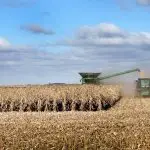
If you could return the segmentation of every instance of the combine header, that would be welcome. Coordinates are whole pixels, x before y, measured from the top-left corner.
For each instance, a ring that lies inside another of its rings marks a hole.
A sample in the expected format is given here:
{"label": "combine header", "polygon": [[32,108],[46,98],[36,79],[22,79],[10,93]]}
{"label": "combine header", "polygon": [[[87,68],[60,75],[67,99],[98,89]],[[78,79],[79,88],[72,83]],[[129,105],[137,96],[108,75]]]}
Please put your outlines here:
{"label": "combine header", "polygon": [[102,84],[102,82],[101,81],[105,79],[107,79],[118,76],[134,72],[139,72],[140,74],[140,78],[138,78],[138,80],[136,82],[136,96],[146,97],[150,97],[150,78],[145,78],[141,77],[141,73],[140,69],[136,68],[137,69],[128,70],[123,72],[117,73],[114,74],[101,77],[100,78],[101,73],[100,72],[96,73],[90,72],[86,72],[78,73],[81,75],[82,79],[79,81],[83,84]]}

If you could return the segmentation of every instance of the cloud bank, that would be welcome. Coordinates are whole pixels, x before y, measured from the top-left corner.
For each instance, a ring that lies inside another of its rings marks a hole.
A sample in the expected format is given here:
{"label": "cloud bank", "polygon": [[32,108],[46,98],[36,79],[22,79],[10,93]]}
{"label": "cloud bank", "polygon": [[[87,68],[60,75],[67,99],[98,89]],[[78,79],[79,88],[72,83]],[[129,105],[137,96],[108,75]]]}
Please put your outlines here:
{"label": "cloud bank", "polygon": [[[37,46],[24,46],[10,45],[8,41],[1,38],[0,41],[1,46],[0,47],[0,68],[2,77],[0,84],[6,84],[6,82],[14,84],[18,83],[43,83],[54,82],[79,83],[80,75],[79,77],[78,72],[86,71],[101,72],[110,73],[138,67],[142,69],[147,69],[150,64],[150,32],[130,32],[123,29],[111,23],[101,23],[101,24],[90,26],[87,25],[80,28],[75,31],[72,37],[68,37],[59,40],[54,43],[50,43],[42,44],[37,49]],[[52,52],[58,48],[63,52],[56,53]],[[10,80],[2,80],[5,76]],[[134,76],[132,79],[136,77],[138,76]]]}
{"label": "cloud bank", "polygon": [[80,28],[77,32],[74,38],[72,39],[65,40],[64,43],[65,44],[72,46],[91,47],[99,47],[97,46],[106,47],[122,47],[127,46],[125,47],[145,46],[149,46],[150,44],[150,33],[144,32],[140,32],[138,33],[125,31],[122,29],[112,24],[104,23],[94,26],[85,26]]}

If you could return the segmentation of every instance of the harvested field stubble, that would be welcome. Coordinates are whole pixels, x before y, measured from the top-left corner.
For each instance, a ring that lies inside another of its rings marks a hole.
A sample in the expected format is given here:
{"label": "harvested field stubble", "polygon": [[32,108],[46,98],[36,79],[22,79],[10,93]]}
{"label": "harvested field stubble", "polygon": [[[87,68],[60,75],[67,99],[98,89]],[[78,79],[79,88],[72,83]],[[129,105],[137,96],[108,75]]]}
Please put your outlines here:
{"label": "harvested field stubble", "polygon": [[142,150],[150,150],[150,122],[149,118],[150,114],[150,99],[141,99],[123,98],[117,105],[108,111],[86,112],[57,112],[59,113],[51,112],[25,112],[27,113],[20,112],[16,112],[0,113],[0,149],[8,149],[12,150],[31,149],[42,150],[40,149],[49,150],[51,149],[56,150],[60,150],[64,149],[69,150],[78,150],[82,149],[95,150],[99,149],[102,150],[133,150],[137,149]]}
{"label": "harvested field stubble", "polygon": [[1,87],[0,90],[0,112],[17,111],[25,111],[23,112],[30,111],[62,111],[81,110],[85,111],[90,110],[94,111],[102,109],[102,106],[106,105],[105,108],[113,106],[120,98],[121,96],[120,92],[120,88],[119,86],[103,85],[67,85],[63,86],[57,85],[58,86],[53,85],[52,86],[22,87],[11,87],[13,88],[7,87]]}

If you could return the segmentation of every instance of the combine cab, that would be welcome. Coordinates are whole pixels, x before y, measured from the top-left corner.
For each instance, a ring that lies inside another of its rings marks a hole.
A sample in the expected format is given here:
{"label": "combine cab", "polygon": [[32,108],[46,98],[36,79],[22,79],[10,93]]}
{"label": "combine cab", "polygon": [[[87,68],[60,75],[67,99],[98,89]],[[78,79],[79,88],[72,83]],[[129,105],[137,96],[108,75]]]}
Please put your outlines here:
{"label": "combine cab", "polygon": [[136,95],[139,97],[150,97],[150,78],[139,78],[136,82]]}

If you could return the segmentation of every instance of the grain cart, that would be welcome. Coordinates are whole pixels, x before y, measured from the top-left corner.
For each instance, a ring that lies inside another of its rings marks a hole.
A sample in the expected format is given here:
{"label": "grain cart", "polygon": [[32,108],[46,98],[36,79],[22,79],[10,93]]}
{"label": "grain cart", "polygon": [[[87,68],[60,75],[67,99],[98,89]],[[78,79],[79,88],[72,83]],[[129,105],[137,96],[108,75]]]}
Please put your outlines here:
{"label": "grain cart", "polygon": [[[114,74],[101,77],[100,78],[101,73],[99,72],[100,73],[95,73],[91,72],[91,73],[86,72],[78,73],[81,75],[82,79],[79,81],[83,84],[102,84],[101,80],[102,82],[102,80],[107,79],[118,76],[134,72],[139,72],[140,74],[140,69],[136,68],[137,69],[128,70],[123,72],[117,73]],[[137,81],[136,79],[136,96],[146,97],[150,97],[150,78],[144,78],[140,77],[140,79],[139,77]]]}

